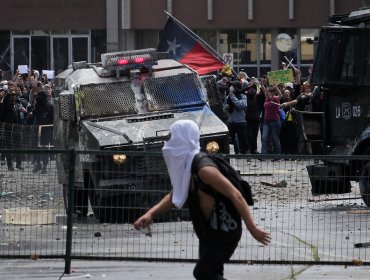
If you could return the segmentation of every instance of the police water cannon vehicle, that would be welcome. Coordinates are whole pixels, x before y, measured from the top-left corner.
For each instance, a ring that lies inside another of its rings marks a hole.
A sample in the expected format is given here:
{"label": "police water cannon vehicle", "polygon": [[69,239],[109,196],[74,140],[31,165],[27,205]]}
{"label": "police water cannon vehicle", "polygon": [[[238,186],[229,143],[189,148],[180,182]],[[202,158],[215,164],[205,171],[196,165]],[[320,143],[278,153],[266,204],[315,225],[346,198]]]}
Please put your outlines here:
{"label": "police water cannon vehicle", "polygon": [[[323,153],[327,155],[339,155],[343,156],[352,155],[357,156],[358,160],[343,160],[339,159],[327,160],[322,164],[316,164],[307,167],[312,186],[313,194],[346,193],[351,191],[351,181],[358,181],[362,198],[366,205],[370,207],[370,161],[361,159],[360,155],[370,155],[370,7],[344,15],[335,15],[330,18],[330,24],[321,28],[319,40],[313,67],[312,84],[321,88],[323,109],[323,117],[317,117],[316,130],[322,132],[320,137],[322,141]],[[316,125],[304,124],[308,130]]]}
{"label": "police water cannon vehicle", "polygon": [[[177,120],[190,119],[199,125],[201,136],[201,149],[208,152],[229,153],[229,135],[227,127],[214,113],[209,106],[218,96],[211,96],[218,93],[206,91],[212,78],[201,79],[192,69],[174,60],[159,57],[155,49],[144,49],[102,54],[101,63],[91,64],[84,62],[76,62],[57,76],[55,80],[57,91],[55,106],[54,139],[56,149],[87,151],[103,151],[108,153],[91,154],[87,152],[79,155],[76,160],[74,195],[74,212],[84,216],[88,210],[88,197],[95,216],[102,222],[131,222],[167,192],[171,187],[163,157],[149,156],[149,152],[160,152],[169,133],[170,126]],[[68,205],[68,171],[71,164],[67,155],[58,155],[57,160],[58,180],[64,186],[65,204]]]}

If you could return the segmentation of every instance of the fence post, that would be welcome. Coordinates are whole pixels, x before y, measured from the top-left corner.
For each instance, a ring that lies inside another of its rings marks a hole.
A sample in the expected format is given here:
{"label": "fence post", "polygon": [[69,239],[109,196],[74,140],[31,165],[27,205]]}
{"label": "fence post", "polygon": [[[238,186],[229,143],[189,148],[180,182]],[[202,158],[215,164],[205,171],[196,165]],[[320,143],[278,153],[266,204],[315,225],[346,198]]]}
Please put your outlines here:
{"label": "fence post", "polygon": [[69,150],[69,169],[68,173],[69,179],[68,186],[68,196],[67,219],[67,231],[66,240],[65,263],[65,268],[64,273],[66,274],[70,274],[71,270],[71,255],[72,249],[73,217],[73,209],[74,195],[75,173],[75,163],[76,153],[74,149]]}

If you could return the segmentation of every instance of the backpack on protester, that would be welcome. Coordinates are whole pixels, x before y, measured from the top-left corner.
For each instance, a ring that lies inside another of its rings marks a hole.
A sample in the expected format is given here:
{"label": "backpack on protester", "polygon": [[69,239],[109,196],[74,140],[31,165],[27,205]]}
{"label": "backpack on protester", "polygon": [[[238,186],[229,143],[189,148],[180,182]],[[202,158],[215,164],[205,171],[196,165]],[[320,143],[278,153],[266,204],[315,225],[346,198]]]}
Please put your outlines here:
{"label": "backpack on protester", "polygon": [[218,155],[214,154],[198,153],[194,158],[193,162],[193,166],[196,166],[201,158],[208,157],[215,163],[220,171],[225,177],[229,179],[232,184],[239,190],[248,205],[253,206],[254,204],[252,194],[251,187],[248,182],[242,179],[238,171],[235,170],[225,159]]}

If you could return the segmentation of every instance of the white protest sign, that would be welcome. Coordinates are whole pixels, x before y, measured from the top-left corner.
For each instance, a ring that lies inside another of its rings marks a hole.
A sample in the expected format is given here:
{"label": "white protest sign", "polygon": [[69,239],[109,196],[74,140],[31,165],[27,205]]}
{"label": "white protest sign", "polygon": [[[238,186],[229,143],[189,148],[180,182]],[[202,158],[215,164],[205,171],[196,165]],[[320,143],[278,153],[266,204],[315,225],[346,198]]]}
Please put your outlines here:
{"label": "white protest sign", "polygon": [[18,70],[20,74],[28,74],[28,66],[26,65],[18,65]]}
{"label": "white protest sign", "polygon": [[55,73],[55,71],[53,70],[42,70],[42,74],[46,74],[48,79],[49,80],[54,79]]}

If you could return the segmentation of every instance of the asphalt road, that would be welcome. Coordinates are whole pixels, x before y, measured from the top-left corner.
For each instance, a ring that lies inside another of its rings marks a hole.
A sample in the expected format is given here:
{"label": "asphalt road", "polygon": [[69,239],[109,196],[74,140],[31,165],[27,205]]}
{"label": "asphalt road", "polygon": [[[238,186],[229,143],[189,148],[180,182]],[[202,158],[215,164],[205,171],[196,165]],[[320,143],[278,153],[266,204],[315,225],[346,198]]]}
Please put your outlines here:
{"label": "asphalt road", "polygon": [[[259,246],[245,230],[239,248],[234,255],[235,260],[283,261],[288,260],[304,261],[353,262],[360,266],[339,266],[243,265],[228,264],[225,269],[225,278],[233,279],[368,279],[369,268],[361,265],[361,261],[369,261],[369,248],[354,249],[355,243],[368,241],[368,215],[351,214],[351,210],[361,210],[365,209],[358,192],[358,186],[353,183],[353,193],[340,195],[320,201],[310,193],[310,184],[305,168],[308,162],[257,160],[234,159],[231,163],[238,168],[253,187],[256,203],[252,210],[257,223],[272,233],[272,244],[266,247]],[[110,261],[88,261],[72,260],[72,273],[61,278],[65,279],[192,279],[193,263],[181,263],[182,259],[197,259],[197,242],[189,222],[167,223],[152,224],[152,239],[134,230],[130,224],[100,224],[91,217],[83,223],[75,222],[73,230],[73,255],[116,257],[133,257],[142,258],[144,262]],[[6,172],[3,167],[0,178],[1,188],[0,209],[11,207],[27,206],[31,208],[56,208],[59,214],[56,224],[46,225],[23,226],[0,223],[0,255],[30,255],[37,260],[23,259],[2,259],[0,263],[0,279],[59,279],[64,272],[64,261],[38,259],[37,254],[63,256],[65,251],[66,223],[62,198],[61,187],[57,182],[54,163],[52,162],[47,174],[32,174],[32,164],[25,165],[25,171]],[[174,258],[180,262],[149,262],[144,259],[159,259]],[[275,187],[282,181],[286,182],[286,187]]]}
{"label": "asphalt road", "polygon": [[[72,270],[71,274],[63,274],[64,270],[64,262],[61,260],[2,260],[0,263],[0,278],[4,280],[17,279],[42,280],[71,279],[130,280],[152,280],[156,279],[167,280],[186,280],[193,279],[192,272],[194,267],[193,263],[134,262],[98,261],[73,261]],[[263,280],[320,280],[369,279],[370,268],[361,266],[310,266],[296,265],[292,266],[288,265],[279,266],[275,265],[243,265],[225,264],[225,277],[230,280],[242,280],[246,279]]]}

